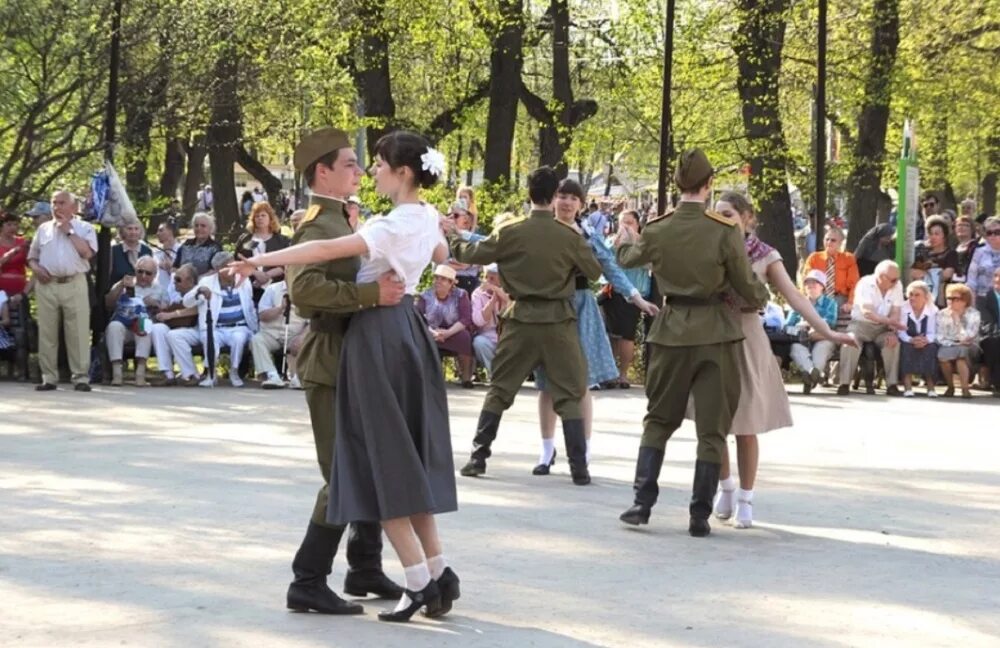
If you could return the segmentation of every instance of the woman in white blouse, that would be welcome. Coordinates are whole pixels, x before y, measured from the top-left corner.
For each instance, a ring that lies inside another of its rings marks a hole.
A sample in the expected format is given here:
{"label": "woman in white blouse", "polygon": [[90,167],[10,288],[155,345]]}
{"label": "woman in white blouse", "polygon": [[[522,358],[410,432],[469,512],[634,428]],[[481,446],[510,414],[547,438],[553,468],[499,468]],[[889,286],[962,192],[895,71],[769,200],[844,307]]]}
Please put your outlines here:
{"label": "woman in white blouse", "polygon": [[978,351],[977,340],[980,327],[980,313],[972,306],[973,294],[968,286],[961,284],[949,284],[946,289],[947,307],[937,314],[938,359],[947,387],[944,396],[949,397],[954,395],[953,377],[956,370],[959,376],[963,399],[972,398],[969,387],[970,365]]}
{"label": "woman in white blouse", "polygon": [[913,397],[912,378],[914,374],[923,376],[927,385],[927,396],[933,398],[937,396],[935,389],[935,377],[937,366],[936,321],[937,309],[932,300],[929,287],[924,281],[912,281],[907,288],[907,301],[903,303],[900,313],[900,322],[904,328],[896,332],[901,344],[899,373],[902,377],[904,385],[903,397]]}

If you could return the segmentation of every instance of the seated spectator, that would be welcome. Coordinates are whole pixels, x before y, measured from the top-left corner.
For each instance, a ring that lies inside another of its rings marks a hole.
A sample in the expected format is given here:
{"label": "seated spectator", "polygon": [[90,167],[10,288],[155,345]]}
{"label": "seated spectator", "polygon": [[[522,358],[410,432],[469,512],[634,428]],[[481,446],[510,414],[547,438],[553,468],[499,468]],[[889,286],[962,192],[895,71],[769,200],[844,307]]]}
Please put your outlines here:
{"label": "seated spectator", "polygon": [[945,307],[945,286],[953,280],[958,267],[958,254],[949,244],[950,227],[946,218],[936,215],[928,219],[925,224],[927,240],[917,244],[914,253],[916,261],[926,263],[926,282],[931,292],[933,302],[938,308]]}
{"label": "seated spectator", "polygon": [[876,266],[874,274],[862,277],[857,284],[848,331],[859,343],[858,349],[844,344],[841,350],[840,358],[838,395],[849,395],[850,384],[857,367],[863,343],[873,342],[880,348],[885,371],[888,395],[895,396],[901,394],[897,385],[898,377],[899,339],[895,333],[904,327],[900,322],[900,312],[904,300],[897,263],[886,259]]}
{"label": "seated spectator", "polygon": [[[481,266],[460,263],[452,259],[447,262],[456,272],[456,279],[457,285],[471,295],[480,284],[479,278]],[[476,232],[475,219],[468,210],[465,202],[459,201],[452,205],[448,217],[455,221],[457,229],[472,233]]]}
{"label": "seated spectator", "polygon": [[968,270],[975,251],[984,244],[976,235],[976,224],[973,219],[967,216],[960,216],[956,221],[954,229],[957,243],[956,252],[958,265],[954,281],[962,283],[966,282]]}
{"label": "seated spectator", "polygon": [[[282,234],[280,222],[269,203],[265,202],[254,203],[249,216],[246,231],[236,240],[236,258],[240,259],[249,258],[255,255],[281,250],[289,246],[289,239]],[[284,277],[284,267],[279,266],[258,268],[250,278],[252,285],[255,302],[259,301],[266,285],[272,281],[282,281]]]}
{"label": "seated spectator", "polygon": [[918,375],[923,377],[927,385],[927,395],[932,398],[936,397],[935,380],[937,367],[936,318],[938,310],[932,301],[931,292],[927,284],[916,279],[907,286],[907,300],[900,309],[900,322],[906,328],[897,332],[900,342],[900,355],[899,370],[904,386],[903,397],[913,397],[912,376]]}
{"label": "seated spectator", "polygon": [[112,365],[112,386],[121,386],[123,382],[123,357],[125,344],[132,341],[135,345],[135,385],[141,387],[149,386],[146,380],[146,363],[152,347],[152,340],[149,334],[155,315],[166,300],[166,294],[156,281],[158,270],[152,256],[138,258],[135,265],[135,275],[126,274],[113,285],[105,297],[105,307],[113,313],[105,331],[105,342]]}
{"label": "seated spectator", "polygon": [[[814,386],[822,382],[822,374],[836,347],[834,342],[820,338],[797,311],[792,311],[784,322],[786,329],[791,328],[800,335],[804,333],[807,339],[801,342],[792,342],[790,350],[790,358],[802,372],[805,393],[809,394]],[[824,294],[827,274],[820,270],[809,270],[803,281],[803,291],[813,305],[816,311],[829,325],[832,329],[836,327],[838,312],[837,302],[831,297]]]}
{"label": "seated spectator", "polygon": [[[234,275],[217,272],[235,259],[229,252],[219,252],[211,259],[211,266],[215,273],[201,278],[196,287],[183,296],[183,304],[187,307],[197,306],[200,338],[204,351],[208,353],[206,318],[210,308],[214,343],[214,356],[212,360],[217,366],[218,355],[223,346],[229,346],[230,365],[229,378],[233,387],[243,387],[243,382],[239,376],[239,368],[243,353],[252,336],[258,329],[258,317],[253,301],[251,283],[244,281],[237,287]],[[198,384],[203,387],[213,387],[215,382],[212,376],[208,376]]]}
{"label": "seated spectator", "polygon": [[0,290],[0,351],[2,351],[13,348],[15,344],[14,338],[7,329],[11,326],[11,320],[9,308],[9,299],[5,291]]}
{"label": "seated spectator", "polygon": [[476,332],[473,341],[473,348],[478,362],[485,368],[487,375],[491,377],[492,361],[495,354],[498,338],[498,327],[500,323],[500,316],[510,303],[510,299],[501,286],[497,264],[491,264],[485,268],[485,280],[473,293],[471,299],[471,315]]}
{"label": "seated spectator", "polygon": [[946,385],[945,397],[954,396],[953,376],[956,370],[959,376],[963,399],[971,398],[970,383],[970,366],[975,357],[981,318],[979,312],[972,306],[973,294],[969,287],[961,284],[951,284],[946,290],[947,307],[938,313],[937,318],[938,359]]}
{"label": "seated spectator", "polygon": [[[301,387],[296,371],[295,356],[291,350],[300,344],[308,322],[299,316],[288,302],[286,281],[269,283],[258,304],[260,327],[251,340],[251,346],[256,376],[264,375],[265,379],[261,386],[265,389],[280,389],[286,386],[274,363],[273,353],[282,349],[287,359],[287,370],[290,385],[297,389]],[[286,309],[288,313],[287,327],[285,317]]]}
{"label": "seated spectator", "polygon": [[14,304],[28,291],[27,268],[27,260],[30,244],[30,240],[19,235],[20,220],[14,213],[5,213],[0,210],[0,291],[5,292],[8,298]]}
{"label": "seated spectator", "polygon": [[976,309],[980,312],[980,346],[982,353],[982,363],[994,397],[1000,398],[1000,267],[993,272],[993,291],[986,296],[977,299]]}
{"label": "seated spectator", "polygon": [[824,293],[835,299],[842,314],[849,315],[853,301],[855,287],[860,277],[857,262],[854,255],[849,252],[842,251],[844,236],[843,231],[835,227],[828,227],[823,241],[825,250],[811,253],[805,263],[804,272],[808,273],[814,269],[823,272],[825,276]]}
{"label": "seated spectator", "polygon": [[142,240],[144,232],[142,224],[136,218],[130,218],[117,227],[119,242],[111,247],[110,283],[114,284],[120,281],[125,276],[136,276],[136,264],[139,258],[153,257],[152,248]]}
{"label": "seated spectator", "polygon": [[200,340],[197,319],[197,307],[185,307],[182,301],[184,295],[195,287],[198,279],[194,266],[186,263],[175,271],[172,278],[173,284],[167,294],[166,303],[154,317],[155,322],[151,328],[150,335],[157,360],[158,367],[164,378],[164,385],[172,386],[178,383],[173,370],[174,364],[174,344],[187,348],[186,365],[183,353],[177,357],[181,368],[181,383],[187,386],[191,386],[197,383],[197,374],[190,351],[191,347],[198,344]]}
{"label": "seated spectator", "polygon": [[157,263],[159,271],[157,280],[163,289],[169,292],[173,288],[172,275],[174,267],[174,262],[177,257],[181,244],[176,238],[178,233],[173,219],[169,219],[165,222],[160,224],[156,233],[159,244],[159,248],[153,251],[153,256]]}
{"label": "seated spectator", "polygon": [[992,289],[992,277],[995,270],[1000,267],[1000,217],[992,217],[985,220],[983,238],[986,244],[976,250],[972,257],[966,279],[966,284],[977,298],[987,296]]}
{"label": "seated spectator", "polygon": [[192,218],[193,236],[184,242],[180,248],[174,263],[174,269],[188,263],[192,264],[200,277],[212,271],[211,261],[216,254],[222,251],[221,245],[213,238],[216,230],[216,224],[214,218],[206,213],[196,213]]}
{"label": "seated spectator", "polygon": [[416,307],[427,323],[431,334],[442,356],[457,356],[462,387],[473,388],[472,378],[474,365],[471,332],[472,324],[470,296],[467,292],[456,285],[456,271],[449,266],[441,264],[435,269],[433,285],[418,298]]}
{"label": "seated spectator", "polygon": [[[895,255],[894,229],[891,225],[884,223],[875,226],[865,233],[855,250],[855,255],[860,275],[864,276],[874,274],[875,267],[883,261],[893,259]],[[922,231],[919,237],[923,238]]]}

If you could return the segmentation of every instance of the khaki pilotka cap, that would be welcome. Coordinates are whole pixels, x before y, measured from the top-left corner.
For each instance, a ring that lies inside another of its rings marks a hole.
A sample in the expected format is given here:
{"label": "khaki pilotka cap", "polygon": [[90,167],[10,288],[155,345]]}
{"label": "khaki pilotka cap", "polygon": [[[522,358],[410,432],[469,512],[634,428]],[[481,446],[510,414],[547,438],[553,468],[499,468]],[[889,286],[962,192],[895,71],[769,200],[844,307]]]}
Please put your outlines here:
{"label": "khaki pilotka cap", "polygon": [[293,157],[293,167],[301,174],[314,162],[328,153],[344,148],[352,148],[347,132],[331,127],[313,131],[305,135],[295,149]]}
{"label": "khaki pilotka cap", "polygon": [[714,170],[702,149],[695,148],[686,150],[680,155],[674,176],[674,181],[682,191],[690,191],[699,187],[710,177],[714,174]]}

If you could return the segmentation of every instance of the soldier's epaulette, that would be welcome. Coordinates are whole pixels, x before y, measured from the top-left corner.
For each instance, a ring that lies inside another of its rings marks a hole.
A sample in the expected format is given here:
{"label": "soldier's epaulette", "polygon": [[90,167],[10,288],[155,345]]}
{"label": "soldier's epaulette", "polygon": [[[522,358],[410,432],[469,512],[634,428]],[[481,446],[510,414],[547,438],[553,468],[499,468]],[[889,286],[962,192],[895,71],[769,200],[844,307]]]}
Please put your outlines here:
{"label": "soldier's epaulette", "polygon": [[300,225],[308,223],[315,219],[322,211],[322,206],[318,204],[312,204],[308,209],[306,214],[301,221]]}
{"label": "soldier's epaulette", "polygon": [[495,227],[496,231],[497,230],[503,229],[515,224],[521,223],[527,220],[528,216],[519,216],[521,217],[511,218],[504,221],[500,224]]}
{"label": "soldier's epaulette", "polygon": [[733,219],[730,219],[723,215],[713,210],[708,209],[704,211],[705,216],[715,221],[728,226],[733,227],[737,226],[737,221]]}
{"label": "soldier's epaulette", "polygon": [[648,225],[650,224],[667,218],[673,214],[676,208],[671,207],[666,211],[662,214],[656,216],[647,220],[646,224]]}

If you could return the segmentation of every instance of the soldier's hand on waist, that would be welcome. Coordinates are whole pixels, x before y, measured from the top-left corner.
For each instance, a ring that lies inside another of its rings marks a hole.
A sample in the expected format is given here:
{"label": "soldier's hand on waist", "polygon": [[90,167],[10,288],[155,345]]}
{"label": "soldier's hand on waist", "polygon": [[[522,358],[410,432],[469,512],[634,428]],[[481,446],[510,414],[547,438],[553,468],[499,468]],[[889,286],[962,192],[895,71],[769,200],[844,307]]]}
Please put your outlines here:
{"label": "soldier's hand on waist", "polygon": [[379,289],[379,306],[393,306],[399,303],[405,294],[405,286],[398,276],[394,271],[388,271],[379,277],[378,281]]}

